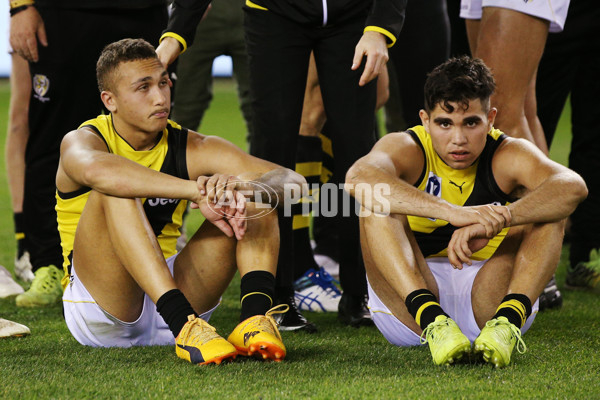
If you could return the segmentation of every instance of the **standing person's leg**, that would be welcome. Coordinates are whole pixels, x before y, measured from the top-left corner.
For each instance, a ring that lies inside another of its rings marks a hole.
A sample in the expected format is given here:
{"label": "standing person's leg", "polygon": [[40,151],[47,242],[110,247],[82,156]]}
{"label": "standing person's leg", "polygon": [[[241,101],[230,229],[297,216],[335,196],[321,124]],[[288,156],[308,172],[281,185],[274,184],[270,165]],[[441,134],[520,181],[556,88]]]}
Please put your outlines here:
{"label": "standing person's leg", "polygon": [[229,3],[231,3],[227,9],[227,25],[222,27],[227,33],[227,53],[231,56],[233,64],[233,76],[237,84],[237,89],[240,108],[246,124],[247,134],[247,142],[250,143],[252,135],[252,112],[250,94],[250,83],[248,59],[248,54],[244,37],[244,13],[242,7],[243,1],[237,0],[230,0]]}
{"label": "standing person's leg", "polygon": [[535,73],[544,48],[549,26],[549,21],[509,9],[494,7],[483,7],[481,21],[467,20],[467,28],[472,54],[476,57],[481,58],[493,71],[496,82],[496,93],[491,97],[492,106],[499,109],[495,125],[510,136],[527,138],[547,153],[547,148],[544,137],[540,133],[531,131],[525,115],[525,100],[527,95],[533,95]]}
{"label": "standing person's leg", "polygon": [[[567,284],[576,287],[585,287],[600,291],[600,267],[599,263],[600,235],[594,227],[600,219],[600,178],[597,173],[600,168],[600,160],[597,156],[600,152],[600,140],[598,136],[594,116],[599,104],[598,98],[592,94],[597,93],[600,88],[600,83],[597,78],[600,55],[597,43],[594,43],[595,48],[585,49],[580,57],[581,63],[571,93],[572,130],[573,134],[571,150],[569,157],[569,166],[583,177],[589,189],[589,194],[586,200],[582,202],[571,216],[571,241],[570,264],[567,276]],[[594,35],[598,34],[599,29],[595,25]],[[596,36],[591,35],[587,38]]]}
{"label": "standing person's leg", "polygon": [[447,0],[447,11],[450,24],[451,45],[450,52],[450,57],[457,57],[463,55],[470,55],[470,52],[465,23],[464,19],[460,18],[461,0]]}
{"label": "standing person's leg", "polygon": [[[561,45],[560,37],[564,37],[564,33],[550,33],[538,68],[535,87],[536,95],[534,99],[527,97],[526,112],[529,121],[539,125],[538,129],[542,130],[549,148],[551,147],[557,124],[573,84],[577,71],[579,59],[570,52],[578,45],[574,43],[570,46]],[[558,308],[562,306],[562,295],[558,288],[556,281],[553,277],[539,298],[539,310],[543,311],[549,308]],[[571,225],[567,222],[567,232]],[[567,29],[572,24],[568,23]]]}
{"label": "standing person's leg", "polygon": [[[196,31],[193,45],[186,50],[179,58],[176,72],[177,76],[177,84],[174,91],[175,104],[172,113],[173,120],[183,126],[192,130],[198,130],[205,112],[208,109],[213,96],[212,89],[212,67],[214,59],[223,53],[225,45],[218,18],[220,8],[212,6]],[[207,41],[207,37],[212,38]]]}
{"label": "standing person's leg", "polygon": [[357,326],[373,323],[366,307],[367,288],[365,271],[360,249],[358,217],[355,211],[357,203],[342,188],[346,173],[353,163],[368,152],[376,141],[373,132],[377,82],[373,81],[361,88],[358,83],[362,68],[356,71],[351,70],[354,49],[362,34],[364,20],[361,16],[341,26],[324,28],[319,41],[315,48],[315,57],[318,75],[333,146],[335,169],[331,182],[331,190],[321,190],[321,196],[335,196],[337,201],[333,201],[339,235],[340,257],[340,281],[344,292],[339,306],[339,317],[344,323]]}
{"label": "standing person's leg", "polygon": [[[251,154],[294,170],[298,134],[302,111],[303,95],[305,90],[309,59],[312,43],[309,29],[267,11],[245,7],[245,16],[244,23],[250,75],[250,92],[252,108],[253,135],[250,146]],[[291,309],[285,314],[280,322],[281,329],[303,329],[314,330],[314,325],[308,323],[295,307],[293,283],[293,246],[292,217],[283,215],[283,210],[279,210],[280,247],[277,274],[277,302],[288,304]]]}
{"label": "standing person's leg", "polygon": [[[450,29],[445,0],[436,0],[425,2],[409,2],[406,11],[408,16],[396,43],[390,50],[390,54],[395,70],[395,74],[402,103],[402,110],[403,118],[406,124],[401,130],[420,124],[419,112],[424,106],[423,88],[427,74],[436,66],[448,59],[450,47]],[[428,46],[420,46],[415,43],[428,43]]]}
{"label": "standing person's leg", "polygon": [[332,277],[326,269],[326,265],[318,263],[312,248],[310,238],[310,219],[312,211],[313,222],[319,219],[319,206],[318,199],[322,172],[323,144],[320,135],[326,120],[314,56],[311,55],[303,107],[301,124],[299,133],[296,163],[296,171],[305,177],[309,186],[309,196],[300,203],[292,205],[294,241],[294,264],[296,299],[298,307],[304,311],[329,312],[337,312],[341,294]]}
{"label": "standing person's leg", "polygon": [[12,70],[10,82],[11,86],[11,91],[5,153],[6,167],[13,211],[17,249],[15,256],[15,274],[24,281],[32,281],[34,277],[26,243],[26,236],[24,230],[23,203],[25,172],[25,151],[29,135],[28,117],[29,113],[29,99],[31,91],[31,77],[28,62],[16,54],[11,54]]}

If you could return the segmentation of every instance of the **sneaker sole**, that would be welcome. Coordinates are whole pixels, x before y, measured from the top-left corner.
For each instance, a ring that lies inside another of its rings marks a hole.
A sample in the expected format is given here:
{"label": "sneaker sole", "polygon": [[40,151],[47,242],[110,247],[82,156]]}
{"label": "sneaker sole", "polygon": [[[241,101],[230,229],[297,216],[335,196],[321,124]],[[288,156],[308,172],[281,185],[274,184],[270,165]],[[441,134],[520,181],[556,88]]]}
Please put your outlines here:
{"label": "sneaker sole", "polygon": [[448,356],[444,362],[438,365],[450,365],[455,363],[463,359],[470,354],[471,349],[471,345],[469,341],[469,344],[463,344],[453,349]]}
{"label": "sneaker sole", "polygon": [[298,332],[315,333],[319,330],[317,328],[313,323],[309,323],[301,326],[285,326],[281,325],[278,327],[279,331]]}
{"label": "sneaker sole", "polygon": [[221,356],[219,356],[201,363],[196,364],[199,365],[204,365],[213,364],[220,365],[222,362],[231,360],[231,361],[235,360],[238,354],[238,352],[237,351]]}
{"label": "sneaker sole", "polygon": [[497,358],[494,358],[494,354],[499,354],[497,350],[491,346],[486,345],[482,344],[479,344],[474,347],[474,353],[482,358],[484,362],[494,365],[495,368],[501,368],[506,366],[510,363],[510,359],[507,363],[502,357],[498,355]]}
{"label": "sneaker sole", "polygon": [[272,360],[276,362],[281,362],[285,358],[286,352],[276,345],[272,343],[264,342],[258,342],[253,344],[247,348],[236,347],[239,354],[243,356],[252,357],[263,360]]}
{"label": "sneaker sole", "polygon": [[25,301],[25,302],[16,300],[18,301],[15,302],[17,307],[26,308],[39,308],[48,307],[61,303],[58,300],[54,302],[44,303],[32,303]]}

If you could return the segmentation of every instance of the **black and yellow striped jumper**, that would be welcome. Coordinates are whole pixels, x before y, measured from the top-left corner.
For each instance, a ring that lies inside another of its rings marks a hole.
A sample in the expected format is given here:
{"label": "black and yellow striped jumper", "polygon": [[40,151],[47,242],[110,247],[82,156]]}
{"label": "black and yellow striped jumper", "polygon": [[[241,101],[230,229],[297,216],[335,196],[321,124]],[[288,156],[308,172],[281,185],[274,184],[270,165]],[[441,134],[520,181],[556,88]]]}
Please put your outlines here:
{"label": "black and yellow striped jumper", "polygon": [[[115,131],[111,115],[101,115],[96,118],[83,123],[80,128],[90,128],[103,139],[110,153],[122,156],[148,168],[184,179],[189,179],[186,161],[186,146],[188,133],[186,129],[169,120],[167,126],[161,133],[160,141],[151,149],[146,151],[137,151]],[[165,258],[176,254],[176,241],[180,234],[179,230],[182,224],[182,216],[187,206],[187,201],[178,199],[150,198],[142,199],[145,212]],[[69,193],[56,192],[56,208],[58,224],[64,261],[63,266],[65,273],[62,283],[64,288],[68,283],[76,228],[80,217],[89,196],[90,188],[85,187]]]}

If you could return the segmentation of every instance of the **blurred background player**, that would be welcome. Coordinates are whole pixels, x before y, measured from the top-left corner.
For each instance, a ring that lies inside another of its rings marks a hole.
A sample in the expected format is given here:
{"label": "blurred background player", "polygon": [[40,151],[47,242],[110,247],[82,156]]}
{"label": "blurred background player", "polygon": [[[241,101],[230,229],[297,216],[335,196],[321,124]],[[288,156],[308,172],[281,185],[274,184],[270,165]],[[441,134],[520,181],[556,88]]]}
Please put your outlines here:
{"label": "blurred background player", "polygon": [[28,118],[29,99],[31,91],[31,77],[27,61],[15,53],[11,53],[11,75],[10,79],[11,91],[5,153],[6,167],[14,219],[15,235],[17,246],[15,255],[14,270],[16,276],[26,282],[32,281],[34,277],[30,260],[24,228],[23,203],[25,164],[25,151],[29,135]]}

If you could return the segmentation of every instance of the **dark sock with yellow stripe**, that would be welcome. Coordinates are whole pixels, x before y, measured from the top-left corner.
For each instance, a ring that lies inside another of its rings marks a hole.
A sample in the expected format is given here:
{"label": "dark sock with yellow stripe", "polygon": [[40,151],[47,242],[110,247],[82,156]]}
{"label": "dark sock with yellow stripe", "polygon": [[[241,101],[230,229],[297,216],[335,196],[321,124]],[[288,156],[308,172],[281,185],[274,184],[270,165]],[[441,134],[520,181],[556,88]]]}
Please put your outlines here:
{"label": "dark sock with yellow stripe", "polygon": [[273,274],[267,271],[252,271],[245,274],[241,279],[240,292],[241,311],[240,322],[255,315],[263,315],[272,307],[275,288],[275,278]]}
{"label": "dark sock with yellow stripe", "polygon": [[176,289],[172,289],[163,294],[156,303],[156,307],[158,312],[167,324],[176,339],[183,327],[188,321],[188,315],[196,315],[196,314],[189,302],[180,290]]}
{"label": "dark sock with yellow stripe", "polygon": [[422,329],[424,329],[440,315],[444,315],[448,316],[441,307],[435,295],[427,289],[419,289],[410,293],[406,298],[405,304],[409,312]]}
{"label": "dark sock with yellow stripe", "polygon": [[[319,269],[315,261],[310,242],[310,211],[313,205],[318,204],[315,202],[308,207],[303,203],[292,204],[294,253],[293,261],[294,265],[294,280],[298,279],[309,269]],[[309,183],[310,196],[316,196],[316,189],[319,184],[321,173],[321,158],[322,148],[321,139],[317,137],[299,136],[297,144],[296,166],[295,170],[306,178],[308,185]],[[303,199],[303,201],[310,201],[311,197]]]}
{"label": "dark sock with yellow stripe", "polygon": [[519,328],[522,328],[532,311],[531,301],[526,295],[522,294],[513,293],[504,297],[493,318],[504,317],[508,319],[508,321]]}
{"label": "dark sock with yellow stripe", "polygon": [[26,245],[24,229],[24,217],[22,212],[13,214],[15,230],[15,236],[17,244],[17,258],[21,258],[26,250]]}

